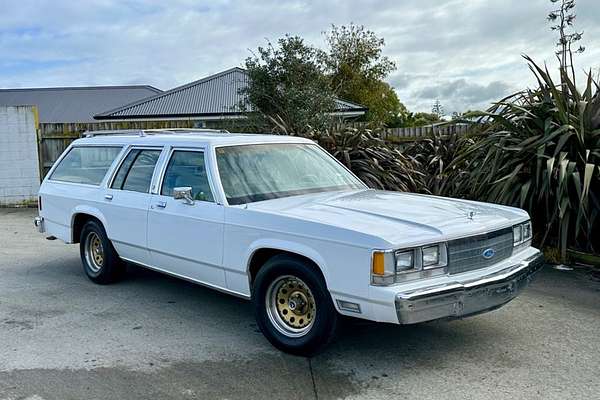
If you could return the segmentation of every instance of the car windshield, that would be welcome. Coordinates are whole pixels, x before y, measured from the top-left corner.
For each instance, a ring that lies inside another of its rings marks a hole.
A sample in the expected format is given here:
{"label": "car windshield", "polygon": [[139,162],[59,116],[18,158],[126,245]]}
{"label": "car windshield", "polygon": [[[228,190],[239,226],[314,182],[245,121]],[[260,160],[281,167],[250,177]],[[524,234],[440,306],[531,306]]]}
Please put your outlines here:
{"label": "car windshield", "polygon": [[234,205],[309,193],[339,190],[362,189],[366,186],[317,145],[309,144],[270,144],[244,145],[220,147],[216,149],[217,161],[221,182],[229,204]]}

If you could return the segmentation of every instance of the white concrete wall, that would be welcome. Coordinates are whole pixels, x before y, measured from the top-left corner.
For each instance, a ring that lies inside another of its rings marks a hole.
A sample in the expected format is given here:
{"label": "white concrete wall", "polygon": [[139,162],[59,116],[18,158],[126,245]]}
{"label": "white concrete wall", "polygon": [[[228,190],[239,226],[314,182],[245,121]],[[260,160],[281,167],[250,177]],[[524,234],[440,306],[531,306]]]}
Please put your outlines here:
{"label": "white concrete wall", "polygon": [[38,122],[36,108],[32,106],[0,106],[0,205],[14,205],[32,201],[36,199],[40,183],[38,160],[38,151],[36,131]]}

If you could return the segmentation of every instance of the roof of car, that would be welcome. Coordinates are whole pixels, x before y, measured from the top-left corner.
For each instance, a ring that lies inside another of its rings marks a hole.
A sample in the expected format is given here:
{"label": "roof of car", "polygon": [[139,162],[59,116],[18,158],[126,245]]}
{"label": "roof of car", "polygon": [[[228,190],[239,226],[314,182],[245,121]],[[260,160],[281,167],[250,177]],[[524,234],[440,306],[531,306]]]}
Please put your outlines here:
{"label": "roof of car", "polygon": [[147,130],[117,131],[105,132],[101,131],[91,132],[85,132],[84,138],[76,140],[73,144],[99,144],[106,145],[110,144],[121,145],[166,145],[191,146],[189,147],[212,145],[217,146],[224,145],[247,144],[274,143],[313,143],[311,140],[296,136],[269,134],[231,133],[226,131],[195,129],[174,129],[172,130]]}

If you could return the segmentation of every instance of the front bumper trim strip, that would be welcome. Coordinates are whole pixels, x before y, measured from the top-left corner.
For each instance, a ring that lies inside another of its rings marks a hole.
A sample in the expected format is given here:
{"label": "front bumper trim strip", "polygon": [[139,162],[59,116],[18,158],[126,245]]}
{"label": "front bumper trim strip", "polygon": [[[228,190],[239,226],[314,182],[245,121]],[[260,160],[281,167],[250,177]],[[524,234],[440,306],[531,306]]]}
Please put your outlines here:
{"label": "front bumper trim strip", "polygon": [[543,265],[543,259],[540,252],[516,264],[495,273],[474,280],[463,282],[453,282],[440,286],[430,287],[409,292],[400,293],[396,295],[395,303],[399,324],[411,324],[439,319],[452,319],[465,317],[493,310],[500,307],[515,298],[529,283],[535,274]]}

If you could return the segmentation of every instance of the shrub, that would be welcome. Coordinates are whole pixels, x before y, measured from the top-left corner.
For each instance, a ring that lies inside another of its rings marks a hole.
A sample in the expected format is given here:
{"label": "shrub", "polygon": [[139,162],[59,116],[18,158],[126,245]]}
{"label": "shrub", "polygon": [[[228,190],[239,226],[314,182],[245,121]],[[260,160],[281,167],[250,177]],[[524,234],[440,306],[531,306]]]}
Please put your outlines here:
{"label": "shrub", "polygon": [[529,57],[525,57],[538,82],[538,87],[516,93],[497,103],[486,112],[476,114],[485,125],[480,140],[476,140],[473,145],[462,150],[447,168],[468,171],[460,177],[467,181],[459,183],[461,188],[469,188],[465,195],[471,198],[518,206],[528,210],[539,235],[539,242],[542,246],[548,239],[556,238],[561,250],[561,258],[565,260],[567,247],[594,252],[599,246],[598,215],[600,211],[600,93],[598,84],[589,72],[583,92],[579,91],[570,77],[562,73],[560,85],[554,83],[547,69],[539,67]]}
{"label": "shrub", "polygon": [[469,164],[467,160],[459,165],[453,162],[459,155],[475,144],[475,140],[471,137],[455,133],[444,135],[435,132],[431,137],[413,142],[404,153],[410,156],[417,162],[416,166],[423,172],[423,180],[426,186],[426,190],[436,195],[455,197],[466,197],[470,191],[468,187],[469,181]]}
{"label": "shrub", "polygon": [[371,188],[399,191],[421,192],[428,193],[427,187],[424,180],[425,175],[421,172],[417,161],[411,157],[404,154],[395,147],[386,143],[381,137],[378,130],[373,130],[362,128],[341,127],[321,130],[308,130],[302,135],[316,141],[354,173]]}

